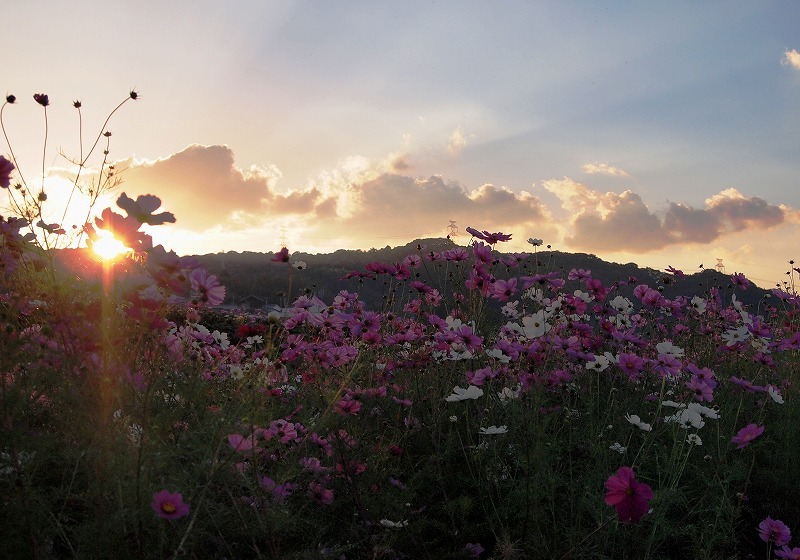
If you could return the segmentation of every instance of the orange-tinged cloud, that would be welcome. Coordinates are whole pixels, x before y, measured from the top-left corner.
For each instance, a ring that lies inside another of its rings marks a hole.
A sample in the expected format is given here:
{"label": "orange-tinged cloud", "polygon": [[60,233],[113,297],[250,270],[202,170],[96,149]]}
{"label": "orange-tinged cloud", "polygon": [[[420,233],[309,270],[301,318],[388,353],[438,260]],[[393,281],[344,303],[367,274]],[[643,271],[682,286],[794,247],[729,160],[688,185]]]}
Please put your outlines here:
{"label": "orange-tinged cloud", "polygon": [[[123,187],[129,195],[154,194],[162,198],[164,210],[174,212],[178,223],[169,228],[196,234],[204,232],[222,239],[251,239],[260,231],[274,231],[285,224],[294,234],[294,244],[325,245],[325,250],[340,248],[366,248],[383,245],[378,239],[412,240],[416,237],[444,236],[450,220],[456,220],[462,232],[466,226],[515,234],[509,249],[524,250],[525,246],[514,243],[534,236],[567,250],[644,254],[656,252],[662,248],[714,243],[740,232],[757,232],[788,223],[800,223],[799,212],[729,188],[709,197],[701,208],[672,202],[659,213],[648,207],[639,194],[630,190],[619,193],[601,191],[567,177],[543,182],[544,189],[553,194],[569,217],[559,218],[535,195],[487,183],[471,189],[440,176],[412,177],[407,173],[409,156],[393,154],[381,161],[360,157],[347,158],[309,181],[303,188],[279,188],[280,172],[275,166],[239,168],[229,147],[193,145],[174,155],[150,162],[127,161],[118,165],[126,168]],[[271,250],[274,240],[266,238],[267,247],[237,247],[241,250]],[[342,245],[334,248],[328,245],[334,241]]]}
{"label": "orange-tinged cloud", "polygon": [[693,208],[682,204],[670,203],[663,219],[647,207],[639,195],[629,190],[619,194],[609,192],[601,193],[571,179],[545,181],[544,187],[559,199],[563,208],[572,214],[567,235],[563,241],[571,247],[589,250],[626,251],[636,253],[644,253],[672,245],[692,243],[709,243],[726,234],[747,230],[763,230],[779,225],[788,218],[784,207],[769,204],[759,197],[746,197],[735,189],[726,189],[706,200],[704,208]]}

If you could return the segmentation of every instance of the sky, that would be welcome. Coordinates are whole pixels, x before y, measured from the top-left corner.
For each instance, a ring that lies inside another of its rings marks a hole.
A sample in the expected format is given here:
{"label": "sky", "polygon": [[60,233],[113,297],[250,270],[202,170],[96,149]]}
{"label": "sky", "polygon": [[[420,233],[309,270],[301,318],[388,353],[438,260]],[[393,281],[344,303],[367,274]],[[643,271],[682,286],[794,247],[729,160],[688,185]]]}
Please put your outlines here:
{"label": "sky", "polygon": [[[90,147],[98,133],[109,130],[108,155],[122,182],[115,194],[100,199],[96,211],[113,204],[119,193],[157,195],[178,221],[149,229],[155,242],[184,255],[226,251],[277,251],[285,239],[290,251],[313,253],[402,245],[417,238],[446,236],[452,220],[459,230],[455,242],[469,243],[466,227],[513,234],[503,251],[530,251],[527,238],[539,238],[559,251],[591,253],[610,261],[693,272],[722,263],[727,273],[742,272],[766,288],[787,280],[788,261],[800,257],[800,4],[791,1],[740,2],[414,1],[142,1],[122,3],[77,0],[70,2],[16,2],[4,8],[2,87],[18,101],[4,107],[3,124],[21,171],[34,183],[43,176],[52,221],[81,224],[86,210],[75,197],[65,218],[60,208],[68,201],[70,162]],[[42,108],[33,101],[33,93],[48,94],[46,143]],[[134,89],[139,95],[118,110],[104,129],[106,115]],[[72,103],[81,100],[82,130]]]}

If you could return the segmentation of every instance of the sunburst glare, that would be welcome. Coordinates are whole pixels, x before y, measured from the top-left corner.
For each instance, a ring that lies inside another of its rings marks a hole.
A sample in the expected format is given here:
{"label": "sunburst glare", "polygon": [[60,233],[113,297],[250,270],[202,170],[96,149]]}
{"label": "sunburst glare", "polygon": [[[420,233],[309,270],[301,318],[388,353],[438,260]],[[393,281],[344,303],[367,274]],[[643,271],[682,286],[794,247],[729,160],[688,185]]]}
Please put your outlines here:
{"label": "sunburst glare", "polygon": [[92,249],[95,254],[103,260],[108,261],[116,260],[133,249],[127,247],[110,232],[105,230],[97,230],[97,238],[92,245]]}

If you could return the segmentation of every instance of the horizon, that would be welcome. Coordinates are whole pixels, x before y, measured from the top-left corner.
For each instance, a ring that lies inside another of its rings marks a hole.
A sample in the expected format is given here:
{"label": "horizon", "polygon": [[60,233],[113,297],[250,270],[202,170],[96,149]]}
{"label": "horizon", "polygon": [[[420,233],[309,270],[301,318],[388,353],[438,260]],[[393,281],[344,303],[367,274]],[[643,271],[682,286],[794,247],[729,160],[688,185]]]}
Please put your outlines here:
{"label": "horizon", "polygon": [[[45,9],[19,4],[7,8],[14,54],[6,63],[6,91],[19,99],[2,113],[11,143],[26,177],[35,178],[46,163],[44,189],[55,208],[67,201],[69,165],[58,155],[81,152],[73,100],[82,101],[84,145],[128,90],[138,95],[110,120],[110,159],[123,171],[120,191],[103,199],[95,212],[112,205],[119,193],[156,195],[178,223],[147,228],[155,243],[182,255],[229,251],[276,252],[284,240],[291,253],[329,254],[339,249],[362,250],[446,235],[453,220],[464,239],[466,227],[514,235],[503,251],[527,251],[526,239],[536,236],[560,252],[593,254],[606,261],[664,271],[669,265],[688,272],[712,268],[721,258],[728,273],[741,272],[762,288],[782,284],[800,237],[800,162],[795,151],[800,142],[800,43],[795,32],[800,6],[775,4],[728,7],[727,3],[647,5],[627,1],[608,6],[555,2],[510,2],[499,7],[477,2],[321,5],[305,2],[242,2],[233,9],[203,0],[191,11],[155,2],[113,8],[93,0]],[[44,131],[41,109],[31,98],[34,93],[49,94],[47,152],[42,156]],[[86,210],[78,204],[63,223],[81,225]]]}

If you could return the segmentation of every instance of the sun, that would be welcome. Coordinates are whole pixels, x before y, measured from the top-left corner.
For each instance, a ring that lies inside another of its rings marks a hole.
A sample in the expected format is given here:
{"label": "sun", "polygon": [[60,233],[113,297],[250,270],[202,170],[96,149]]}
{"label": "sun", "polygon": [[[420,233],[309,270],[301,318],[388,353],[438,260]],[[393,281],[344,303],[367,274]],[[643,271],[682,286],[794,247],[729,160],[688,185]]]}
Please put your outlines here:
{"label": "sun", "polygon": [[97,237],[92,245],[92,249],[95,254],[103,260],[108,261],[112,261],[131,251],[131,249],[127,247],[110,232],[105,230],[97,230]]}

